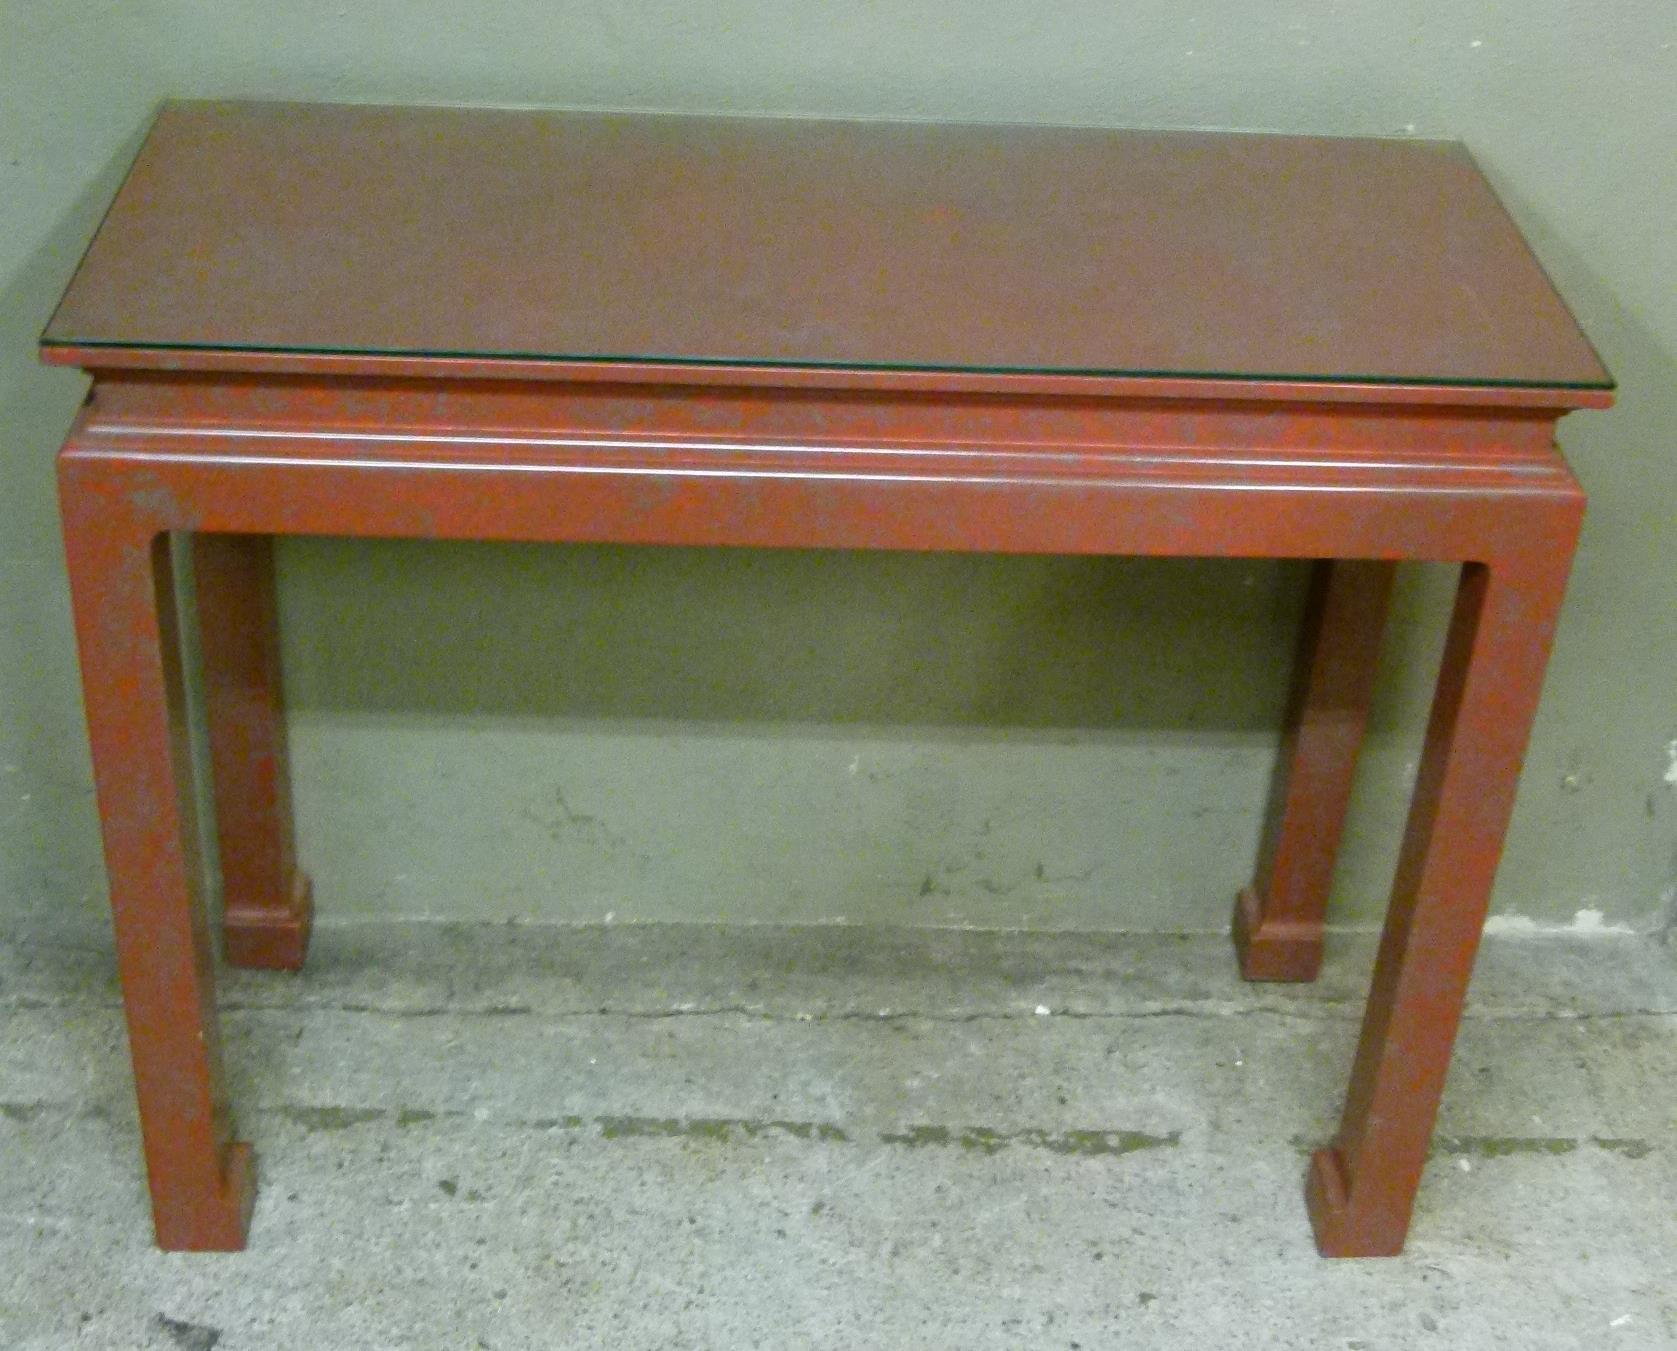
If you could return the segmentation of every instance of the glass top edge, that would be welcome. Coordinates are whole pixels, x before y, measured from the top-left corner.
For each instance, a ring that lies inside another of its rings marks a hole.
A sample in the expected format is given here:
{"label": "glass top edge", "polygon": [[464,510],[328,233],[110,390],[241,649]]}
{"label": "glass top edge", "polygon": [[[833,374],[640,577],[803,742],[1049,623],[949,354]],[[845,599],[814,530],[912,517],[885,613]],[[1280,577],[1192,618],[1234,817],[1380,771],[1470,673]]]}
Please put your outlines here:
{"label": "glass top edge", "polygon": [[1601,380],[1475,378],[1416,375],[1376,375],[1351,372],[1331,374],[1294,372],[999,365],[962,365],[856,361],[828,361],[652,354],[545,353],[512,351],[333,348],[289,346],[226,346],[198,343],[122,341],[61,336],[47,332],[39,340],[42,348],[176,352],[331,359],[434,360],[538,363],[550,365],[667,366],[676,369],[710,367],[745,370],[842,371],[895,374],[1031,376],[1116,380],[1122,379],[1240,381],[1332,385],[1418,386],[1457,389],[1541,389],[1611,392],[1618,388],[1611,374]]}
{"label": "glass top edge", "polygon": [[614,104],[445,101],[393,103],[383,99],[326,99],[175,97],[159,100],[155,111],[204,112],[225,109],[249,110],[298,109],[362,112],[419,112],[474,113],[696,122],[923,128],[959,131],[1009,130],[1155,136],[1271,138],[1296,141],[1397,143],[1425,147],[1469,150],[1463,139],[1446,135],[1393,132],[1326,131],[1279,126],[1237,126],[1209,123],[1094,122],[1073,120],[867,113],[851,111],[685,109]]}

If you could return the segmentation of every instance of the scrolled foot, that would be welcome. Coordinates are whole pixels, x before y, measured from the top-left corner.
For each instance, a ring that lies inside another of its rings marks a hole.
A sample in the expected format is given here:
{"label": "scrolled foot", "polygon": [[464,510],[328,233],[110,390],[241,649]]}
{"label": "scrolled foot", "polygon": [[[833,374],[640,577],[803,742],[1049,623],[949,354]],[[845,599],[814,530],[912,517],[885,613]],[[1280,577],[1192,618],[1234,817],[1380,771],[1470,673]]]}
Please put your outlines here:
{"label": "scrolled foot", "polygon": [[1320,923],[1288,923],[1264,922],[1262,903],[1255,890],[1248,886],[1237,895],[1231,929],[1242,978],[1254,982],[1309,982],[1315,980],[1320,970],[1323,954],[1323,932]]}
{"label": "scrolled foot", "polygon": [[1383,1257],[1396,1256],[1402,1253],[1408,1225],[1408,1213],[1396,1218],[1388,1214],[1360,1212],[1352,1203],[1343,1160],[1337,1149],[1329,1148],[1313,1153],[1306,1184],[1306,1201],[1319,1253],[1328,1258]]}
{"label": "scrolled foot", "polygon": [[158,1247],[165,1251],[202,1252],[231,1252],[244,1250],[257,1192],[255,1157],[249,1144],[237,1141],[227,1146],[225,1170],[218,1188],[207,1198],[160,1197],[154,1209],[154,1226]]}
{"label": "scrolled foot", "polygon": [[289,901],[285,907],[228,905],[223,917],[223,943],[225,959],[231,966],[294,971],[302,968],[306,955],[312,926],[312,884],[305,873],[294,874]]}

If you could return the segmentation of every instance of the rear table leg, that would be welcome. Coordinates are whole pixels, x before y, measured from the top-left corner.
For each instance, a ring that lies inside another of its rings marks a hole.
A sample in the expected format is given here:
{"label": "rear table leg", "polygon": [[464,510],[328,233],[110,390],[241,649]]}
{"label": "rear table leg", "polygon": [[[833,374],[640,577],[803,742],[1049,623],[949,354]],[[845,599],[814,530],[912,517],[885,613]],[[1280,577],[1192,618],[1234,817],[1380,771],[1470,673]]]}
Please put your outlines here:
{"label": "rear table leg", "polygon": [[1326,560],[1316,563],[1306,607],[1293,686],[1254,886],[1242,891],[1236,901],[1232,929],[1242,976],[1248,981],[1307,981],[1315,979],[1322,959],[1324,916],[1357,758],[1366,726],[1379,646],[1389,603],[1394,564],[1382,561]]}
{"label": "rear table leg", "polygon": [[264,536],[195,534],[193,556],[204,672],[205,699],[224,900],[223,933],[225,959],[238,966],[296,970],[303,965],[311,929],[312,901],[309,879],[296,868],[286,732],[281,688],[271,539]]}

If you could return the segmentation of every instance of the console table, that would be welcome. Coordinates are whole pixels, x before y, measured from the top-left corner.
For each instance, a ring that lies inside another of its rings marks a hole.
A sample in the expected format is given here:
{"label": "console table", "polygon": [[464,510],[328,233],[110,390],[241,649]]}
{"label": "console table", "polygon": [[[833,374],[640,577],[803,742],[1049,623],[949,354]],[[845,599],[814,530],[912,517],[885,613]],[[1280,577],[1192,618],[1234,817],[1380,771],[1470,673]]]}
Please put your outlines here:
{"label": "console table", "polygon": [[61,506],[120,968],[158,1243],[166,1249],[240,1249],[256,1189],[252,1153],[230,1130],[218,1060],[211,928],[198,890],[170,536],[192,537],[229,962],[300,968],[311,924],[310,888],[294,860],[269,542],[277,534],[707,545],[1297,558],[1315,561],[1295,683],[1256,881],[1233,910],[1240,970],[1250,980],[1310,980],[1321,957],[1323,915],[1394,565],[1402,559],[1459,563],[1459,587],[1340,1132],[1310,1164],[1306,1196],[1321,1252],[1392,1255],[1404,1242],[1583,509],[1583,493],[1552,443],[1561,414],[1611,403],[1610,379],[1466,152],[1452,143],[1231,134],[188,102],[164,107],[42,341],[45,360],[88,370],[94,385],[60,455]]}

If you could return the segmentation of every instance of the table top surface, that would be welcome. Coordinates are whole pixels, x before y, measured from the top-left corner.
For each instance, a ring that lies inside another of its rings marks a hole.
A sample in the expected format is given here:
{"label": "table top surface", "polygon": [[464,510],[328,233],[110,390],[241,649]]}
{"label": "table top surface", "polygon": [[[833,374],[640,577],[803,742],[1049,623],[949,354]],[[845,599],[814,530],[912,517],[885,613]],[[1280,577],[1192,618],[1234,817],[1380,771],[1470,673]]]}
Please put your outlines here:
{"label": "table top surface", "polygon": [[997,372],[1600,390],[1612,380],[1467,151],[1453,142],[1077,128],[255,103],[177,103],[164,106],[42,340],[47,349],[146,349],[163,363],[184,352],[475,358],[905,371]]}

